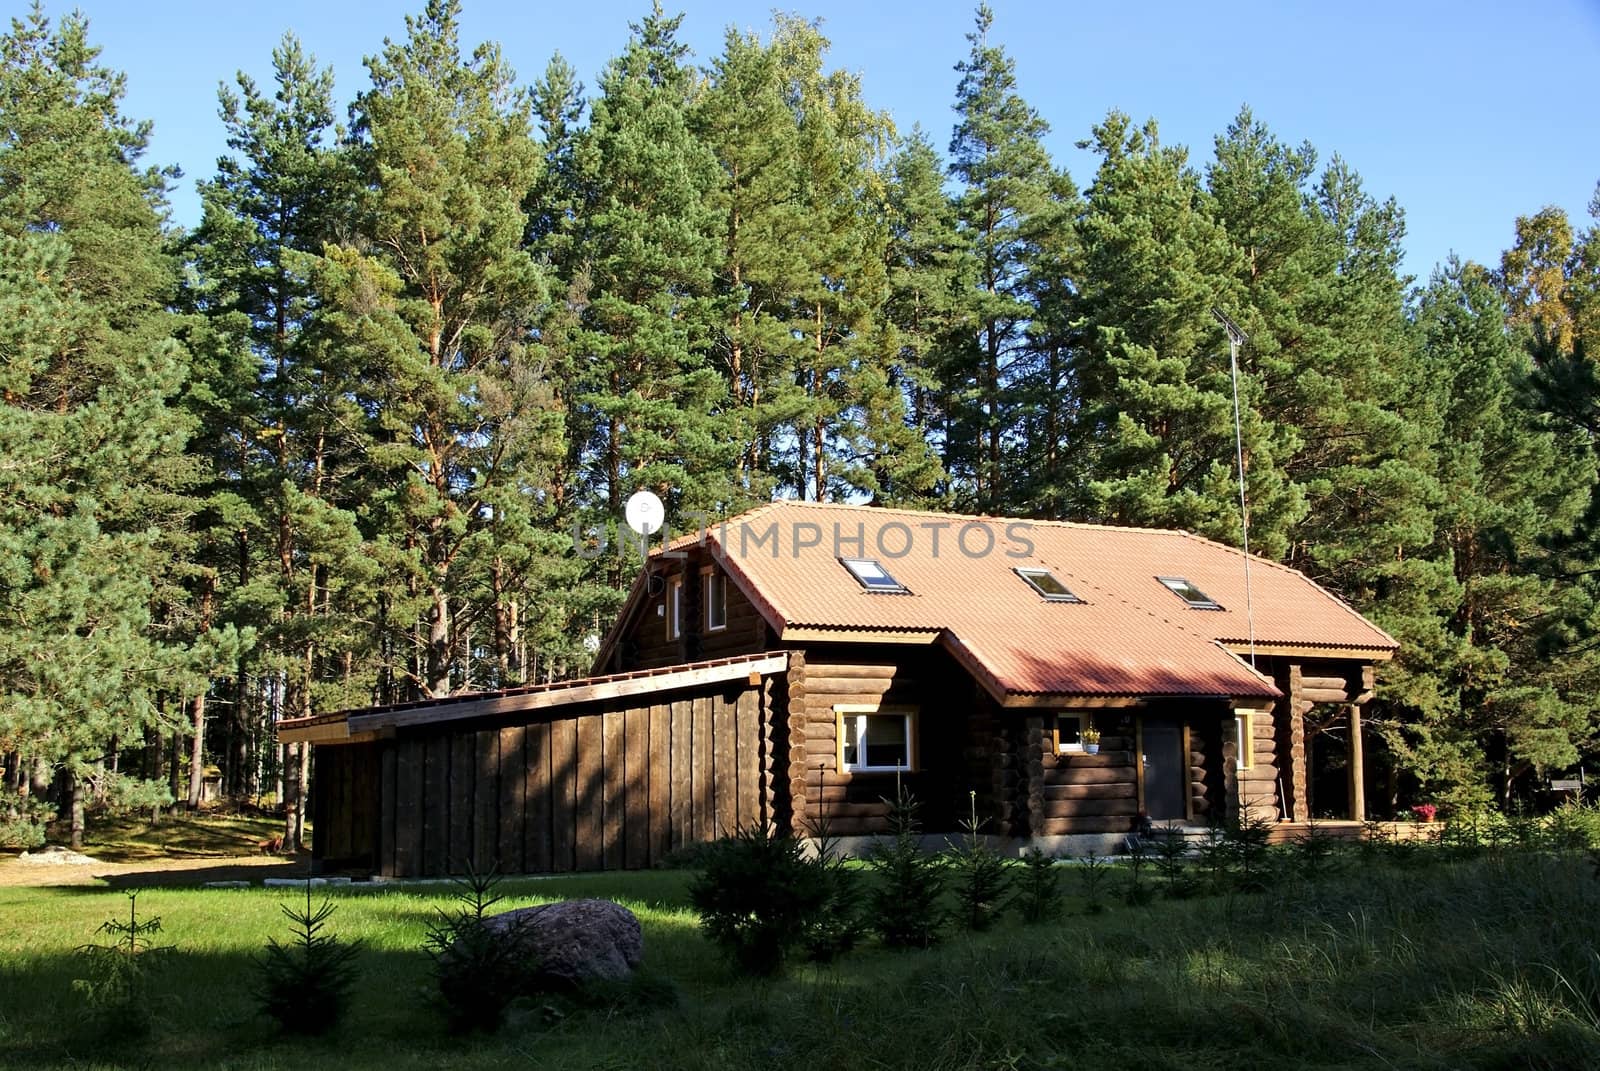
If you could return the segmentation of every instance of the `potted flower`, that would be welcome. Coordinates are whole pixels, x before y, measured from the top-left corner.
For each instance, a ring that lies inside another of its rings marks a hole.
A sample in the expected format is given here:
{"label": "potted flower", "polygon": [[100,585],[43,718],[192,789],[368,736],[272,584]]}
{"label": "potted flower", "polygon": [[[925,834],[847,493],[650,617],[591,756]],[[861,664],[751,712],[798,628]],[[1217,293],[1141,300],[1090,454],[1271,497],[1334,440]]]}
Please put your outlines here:
{"label": "potted flower", "polygon": [[1438,809],[1436,805],[1431,803],[1423,803],[1412,807],[1411,810],[1418,820],[1425,823],[1429,823],[1433,822],[1437,813]]}
{"label": "potted flower", "polygon": [[1097,754],[1099,750],[1101,735],[1099,731],[1093,728],[1085,728],[1082,732],[1080,738],[1085,754]]}

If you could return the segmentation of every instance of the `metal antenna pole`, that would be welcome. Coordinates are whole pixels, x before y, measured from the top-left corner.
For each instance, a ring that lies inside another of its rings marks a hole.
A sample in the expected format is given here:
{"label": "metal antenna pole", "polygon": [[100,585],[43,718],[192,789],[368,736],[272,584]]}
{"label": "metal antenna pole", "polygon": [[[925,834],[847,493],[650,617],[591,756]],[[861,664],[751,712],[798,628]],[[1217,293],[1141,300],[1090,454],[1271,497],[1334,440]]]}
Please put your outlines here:
{"label": "metal antenna pole", "polygon": [[1219,308],[1212,308],[1213,315],[1224,328],[1229,338],[1237,465],[1243,542],[1247,623],[1251,667],[1256,668],[1256,655],[1249,541],[1249,521],[1245,471],[1242,444],[1241,408],[1239,399],[1238,348],[1249,337]]}

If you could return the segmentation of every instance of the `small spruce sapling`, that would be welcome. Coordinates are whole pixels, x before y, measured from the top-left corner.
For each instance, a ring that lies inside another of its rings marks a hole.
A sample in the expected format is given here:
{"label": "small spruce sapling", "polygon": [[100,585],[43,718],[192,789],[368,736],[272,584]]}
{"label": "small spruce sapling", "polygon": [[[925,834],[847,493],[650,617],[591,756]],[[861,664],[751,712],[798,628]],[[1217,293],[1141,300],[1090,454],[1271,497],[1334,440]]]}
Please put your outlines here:
{"label": "small spruce sapling", "polygon": [[282,905],[281,910],[292,925],[293,939],[283,945],[269,936],[264,958],[255,961],[261,977],[257,995],[265,1012],[287,1033],[321,1035],[336,1027],[346,1012],[358,973],[355,963],[360,951],[361,942],[347,943],[328,931],[328,921],[337,909],[328,897],[314,907],[309,877],[305,884],[304,908]]}
{"label": "small spruce sapling", "polygon": [[490,909],[505,899],[497,890],[500,879],[495,869],[480,874],[469,862],[467,876],[456,879],[455,910],[440,912],[425,936],[425,948],[433,959],[435,979],[449,1029],[454,1033],[497,1029],[509,1003],[526,991],[538,965],[532,962],[527,928],[519,923],[491,924]]}
{"label": "small spruce sapling", "polygon": [[77,950],[87,960],[89,978],[74,981],[74,988],[85,996],[92,1014],[107,1034],[126,1039],[141,1037],[149,1032],[149,988],[153,967],[172,946],[157,946],[153,936],[163,931],[159,915],[140,920],[137,914],[137,892],[130,892],[128,920],[113,918],[101,924],[95,931],[107,940],[85,944]]}
{"label": "small spruce sapling", "polygon": [[895,947],[929,947],[938,941],[944,920],[940,901],[947,879],[945,862],[942,857],[923,851],[919,842],[920,824],[917,817],[919,806],[914,797],[901,786],[894,800],[884,800],[889,806],[890,840],[875,846],[867,860],[876,878],[870,899],[870,923],[887,946]]}
{"label": "small spruce sapling", "polygon": [[1091,849],[1082,861],[1080,871],[1086,914],[1102,914],[1106,908],[1104,897],[1106,883],[1109,876],[1109,865]]}
{"label": "small spruce sapling", "polygon": [[1186,898],[1195,894],[1197,883],[1186,861],[1188,844],[1182,828],[1176,823],[1169,823],[1161,829],[1160,834],[1155,843],[1155,864],[1157,872],[1162,879],[1162,891],[1165,896],[1177,899]]}
{"label": "small spruce sapling", "polygon": [[805,858],[802,844],[759,823],[754,823],[716,842],[704,858],[704,869],[689,888],[690,901],[700,916],[703,930],[743,972],[760,977],[777,975],[793,950],[808,940],[807,928],[828,900],[827,874],[820,863]]}
{"label": "small spruce sapling", "polygon": [[1144,880],[1144,870],[1148,862],[1149,849],[1142,837],[1131,837],[1128,844],[1128,881],[1123,893],[1125,902],[1132,907],[1147,904],[1153,897],[1154,891]]}
{"label": "small spruce sapling", "polygon": [[1251,815],[1242,815],[1227,831],[1232,856],[1236,864],[1235,887],[1240,892],[1260,892],[1267,888],[1271,880],[1269,868],[1270,850],[1268,840],[1272,827],[1266,819]]}
{"label": "small spruce sapling", "polygon": [[1054,859],[1035,845],[1024,855],[1022,870],[1012,898],[1025,922],[1036,923],[1050,921],[1060,916],[1063,906],[1062,897]]}
{"label": "small spruce sapling", "polygon": [[981,833],[982,823],[976,814],[976,792],[969,792],[969,817],[960,823],[964,834],[952,854],[952,868],[955,879],[955,893],[963,924],[971,931],[986,930],[1000,913],[1009,881],[1007,864],[989,845]]}
{"label": "small spruce sapling", "polygon": [[808,959],[816,963],[830,963],[852,950],[862,937],[865,927],[859,906],[861,901],[858,875],[848,865],[825,811],[811,826],[816,853],[811,862],[823,887],[823,902],[804,923],[802,944]]}

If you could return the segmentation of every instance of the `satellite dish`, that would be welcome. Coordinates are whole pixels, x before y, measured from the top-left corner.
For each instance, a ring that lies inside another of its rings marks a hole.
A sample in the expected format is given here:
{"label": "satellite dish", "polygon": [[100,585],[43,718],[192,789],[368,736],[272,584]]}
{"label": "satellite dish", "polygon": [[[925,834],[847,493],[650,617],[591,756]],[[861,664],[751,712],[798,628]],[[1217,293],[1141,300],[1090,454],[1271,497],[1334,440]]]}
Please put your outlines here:
{"label": "satellite dish", "polygon": [[660,529],[664,520],[664,506],[658,496],[646,489],[634,493],[628,500],[625,506],[625,519],[631,529],[642,536],[652,535]]}

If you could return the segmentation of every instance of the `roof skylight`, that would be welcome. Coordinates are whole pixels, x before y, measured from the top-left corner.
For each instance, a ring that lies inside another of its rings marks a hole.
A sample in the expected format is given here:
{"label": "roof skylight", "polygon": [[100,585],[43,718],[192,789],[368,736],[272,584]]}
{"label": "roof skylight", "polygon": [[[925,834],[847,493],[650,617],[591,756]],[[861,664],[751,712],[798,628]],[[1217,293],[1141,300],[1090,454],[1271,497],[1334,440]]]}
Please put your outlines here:
{"label": "roof skylight", "polygon": [[1186,578],[1162,576],[1155,578],[1161,583],[1185,601],[1191,608],[1207,610],[1222,610],[1222,606],[1212,599]]}
{"label": "roof skylight", "polygon": [[874,592],[893,593],[903,593],[908,590],[882,567],[876,559],[839,558],[840,562],[866,590]]}
{"label": "roof skylight", "polygon": [[1041,568],[1027,568],[1017,567],[1014,571],[1047,601],[1079,603],[1083,601],[1078,597],[1047,569]]}

